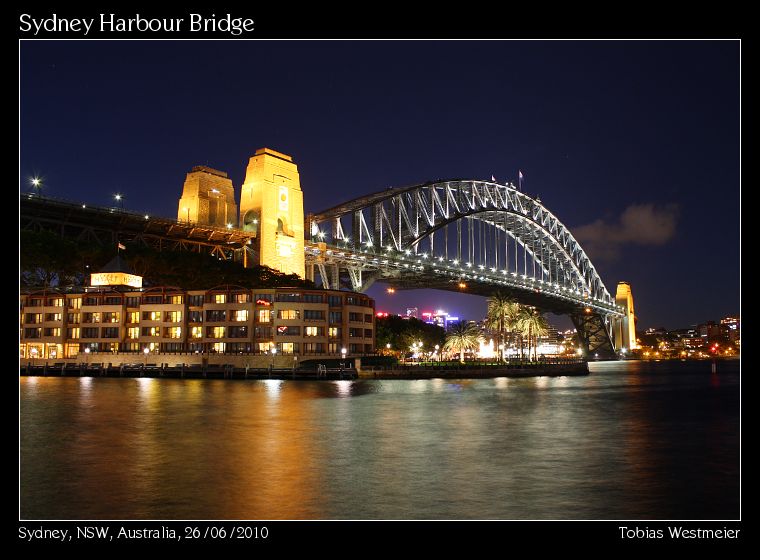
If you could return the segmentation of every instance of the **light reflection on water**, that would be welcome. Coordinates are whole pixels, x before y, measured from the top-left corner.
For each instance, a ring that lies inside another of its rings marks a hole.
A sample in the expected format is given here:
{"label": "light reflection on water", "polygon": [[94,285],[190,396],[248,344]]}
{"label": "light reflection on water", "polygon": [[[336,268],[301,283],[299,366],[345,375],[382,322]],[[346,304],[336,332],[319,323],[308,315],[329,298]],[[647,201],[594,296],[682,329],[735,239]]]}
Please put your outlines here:
{"label": "light reflection on water", "polygon": [[323,382],[57,378],[21,378],[21,516],[30,519],[79,518],[205,519],[414,518],[584,519],[735,518],[738,514],[738,374],[724,371],[718,383],[708,371],[695,371],[683,365],[626,363],[594,364],[590,377],[463,380],[335,381]]}

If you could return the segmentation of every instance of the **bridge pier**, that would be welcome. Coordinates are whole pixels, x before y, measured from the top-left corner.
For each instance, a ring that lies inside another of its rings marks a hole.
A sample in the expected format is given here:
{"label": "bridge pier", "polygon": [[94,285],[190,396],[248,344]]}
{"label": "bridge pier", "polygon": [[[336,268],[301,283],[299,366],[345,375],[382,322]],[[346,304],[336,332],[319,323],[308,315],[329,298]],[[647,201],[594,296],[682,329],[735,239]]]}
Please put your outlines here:
{"label": "bridge pier", "polygon": [[616,353],[605,321],[601,314],[592,312],[585,310],[569,315],[576,329],[583,350],[588,359],[613,360],[617,359]]}

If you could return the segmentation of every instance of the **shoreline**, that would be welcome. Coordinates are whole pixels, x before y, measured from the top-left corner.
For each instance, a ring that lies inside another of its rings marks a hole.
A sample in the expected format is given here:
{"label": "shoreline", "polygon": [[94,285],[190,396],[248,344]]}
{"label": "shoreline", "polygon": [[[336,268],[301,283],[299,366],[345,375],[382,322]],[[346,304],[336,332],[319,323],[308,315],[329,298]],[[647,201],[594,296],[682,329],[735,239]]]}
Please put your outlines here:
{"label": "shoreline", "polygon": [[482,379],[504,377],[518,378],[537,377],[586,376],[590,374],[587,362],[568,364],[539,364],[517,367],[471,367],[374,369],[330,368],[321,371],[301,369],[259,369],[218,366],[195,367],[117,366],[86,367],[81,364],[72,368],[73,364],[58,367],[45,365],[35,366],[28,365],[20,367],[20,377],[83,377],[132,378],[209,379],[249,380],[307,380],[311,381],[352,379],[371,380],[420,380],[440,378],[447,379]]}

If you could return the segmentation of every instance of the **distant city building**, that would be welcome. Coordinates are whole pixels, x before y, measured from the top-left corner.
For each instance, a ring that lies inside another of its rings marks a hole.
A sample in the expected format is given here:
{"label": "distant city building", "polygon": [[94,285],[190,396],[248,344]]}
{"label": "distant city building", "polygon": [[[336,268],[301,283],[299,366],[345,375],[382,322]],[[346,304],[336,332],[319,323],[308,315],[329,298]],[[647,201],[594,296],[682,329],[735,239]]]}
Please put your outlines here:
{"label": "distant city building", "polygon": [[720,338],[722,335],[722,331],[721,326],[714,321],[707,321],[707,322],[698,326],[698,332],[704,343],[706,343],[710,340],[716,338]]}
{"label": "distant city building", "polygon": [[442,310],[438,310],[435,312],[422,312],[422,320],[427,323],[436,325],[447,329],[450,324],[453,323],[459,322],[459,317],[449,315],[448,313]]}
{"label": "distant city building", "polygon": [[419,313],[418,307],[410,307],[406,309],[406,316],[408,317],[415,318],[419,318],[418,315],[418,311]]}
{"label": "distant city building", "polygon": [[739,342],[740,338],[740,317],[726,317],[720,321],[723,334],[727,337],[730,342],[735,343]]}
{"label": "distant city building", "polygon": [[556,327],[549,325],[546,335],[538,337],[539,344],[544,344],[556,346],[560,343],[560,334]]}

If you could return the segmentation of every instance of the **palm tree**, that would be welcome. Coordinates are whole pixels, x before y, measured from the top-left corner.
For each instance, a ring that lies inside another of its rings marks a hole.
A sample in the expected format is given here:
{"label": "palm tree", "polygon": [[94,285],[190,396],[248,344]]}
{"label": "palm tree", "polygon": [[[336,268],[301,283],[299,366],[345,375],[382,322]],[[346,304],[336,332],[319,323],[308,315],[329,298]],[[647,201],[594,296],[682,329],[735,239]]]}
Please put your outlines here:
{"label": "palm tree", "polygon": [[504,359],[505,332],[512,331],[515,329],[520,313],[521,306],[517,302],[504,292],[498,291],[489,298],[486,319],[486,326],[490,329],[496,329],[499,335],[501,351],[501,359]]}
{"label": "palm tree", "polygon": [[535,343],[533,346],[535,352],[537,352],[537,337],[546,335],[548,331],[548,323],[544,316],[535,307],[524,307],[519,322],[519,329],[523,334],[527,334],[528,340],[528,358],[530,361],[531,345],[535,338]]}
{"label": "palm tree", "polygon": [[473,324],[461,321],[452,326],[447,333],[445,342],[443,348],[446,350],[459,351],[460,357],[460,362],[464,364],[464,351],[470,349],[477,348],[482,339],[479,328]]}

